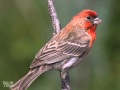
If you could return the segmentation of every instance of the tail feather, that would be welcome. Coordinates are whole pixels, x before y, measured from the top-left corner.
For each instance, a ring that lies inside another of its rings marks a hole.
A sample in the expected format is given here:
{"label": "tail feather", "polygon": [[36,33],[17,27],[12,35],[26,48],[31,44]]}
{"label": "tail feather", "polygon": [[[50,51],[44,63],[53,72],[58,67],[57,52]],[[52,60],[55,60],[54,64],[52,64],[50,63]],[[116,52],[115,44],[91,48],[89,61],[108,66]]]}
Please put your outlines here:
{"label": "tail feather", "polygon": [[32,83],[35,79],[43,73],[51,69],[49,68],[51,67],[45,66],[39,66],[41,67],[37,67],[33,69],[32,69],[22,78],[17,82],[9,87],[11,88],[9,89],[14,90],[26,90]]}

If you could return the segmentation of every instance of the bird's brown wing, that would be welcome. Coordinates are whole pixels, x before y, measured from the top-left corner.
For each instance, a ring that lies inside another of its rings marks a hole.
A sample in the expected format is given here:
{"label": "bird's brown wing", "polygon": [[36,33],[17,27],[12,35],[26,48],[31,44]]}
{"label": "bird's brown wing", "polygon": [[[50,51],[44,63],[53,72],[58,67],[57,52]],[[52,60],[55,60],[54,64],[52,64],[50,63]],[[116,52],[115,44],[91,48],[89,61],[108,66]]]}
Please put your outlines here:
{"label": "bird's brown wing", "polygon": [[82,43],[82,42],[79,44],[74,43],[70,42],[64,42],[66,43],[59,44],[57,48],[58,51],[63,52],[63,54],[65,54],[71,56],[80,56],[87,48],[88,50],[89,44],[90,43],[86,42]]}
{"label": "bird's brown wing", "polygon": [[90,42],[87,35],[85,35],[80,38],[75,38],[76,40],[60,41],[58,42],[54,40],[53,41],[51,40],[36,54],[36,56],[31,65],[30,68],[35,68],[33,67],[39,66],[45,64],[50,64],[58,62],[67,58],[75,56],[79,56],[85,51],[89,48],[89,42]]}

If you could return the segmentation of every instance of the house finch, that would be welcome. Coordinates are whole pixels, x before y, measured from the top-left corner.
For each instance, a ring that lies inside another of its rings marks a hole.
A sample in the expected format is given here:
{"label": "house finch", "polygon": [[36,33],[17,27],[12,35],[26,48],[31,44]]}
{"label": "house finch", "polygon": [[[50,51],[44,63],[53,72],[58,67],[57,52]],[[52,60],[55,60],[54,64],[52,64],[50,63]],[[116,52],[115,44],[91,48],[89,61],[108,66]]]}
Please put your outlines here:
{"label": "house finch", "polygon": [[52,69],[58,70],[62,73],[68,72],[69,69],[74,67],[79,64],[82,59],[86,56],[92,47],[94,42],[96,38],[96,31],[97,25],[101,23],[103,21],[99,19],[97,14],[95,11],[86,9],[79,13],[75,16],[72,19],[59,33],[55,34],[49,42],[36,54],[35,58],[31,64],[30,67],[30,71],[22,78],[17,82],[10,87],[11,89],[12,90],[26,90],[33,81],[39,76],[43,73],[49,70],[54,70]]}

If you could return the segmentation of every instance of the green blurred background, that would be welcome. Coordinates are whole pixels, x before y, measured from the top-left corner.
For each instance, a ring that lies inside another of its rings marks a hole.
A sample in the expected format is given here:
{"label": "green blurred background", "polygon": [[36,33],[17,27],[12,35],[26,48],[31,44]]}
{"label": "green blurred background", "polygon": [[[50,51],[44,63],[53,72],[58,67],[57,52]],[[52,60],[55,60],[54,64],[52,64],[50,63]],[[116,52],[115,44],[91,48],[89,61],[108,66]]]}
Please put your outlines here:
{"label": "green blurred background", "polygon": [[[63,27],[69,22],[72,16],[73,16],[82,10],[87,8],[92,9],[98,12],[99,16],[103,21],[103,23],[102,24],[98,26],[97,33],[97,39],[93,47],[88,56],[78,67],[71,70],[70,73],[71,82],[72,88],[74,90],[120,90],[120,0],[54,0],[58,15],[58,16],[60,20],[62,28]],[[10,82],[15,82],[21,78],[23,76],[29,71],[29,66],[31,63],[35,55],[39,50],[52,36],[53,30],[47,7],[47,0],[0,0],[0,90],[8,90],[8,87],[4,87],[3,82],[9,82],[6,84],[10,84]],[[60,83],[59,72],[53,71],[51,71],[46,73],[41,76],[32,84],[28,90],[61,90],[60,85]]]}

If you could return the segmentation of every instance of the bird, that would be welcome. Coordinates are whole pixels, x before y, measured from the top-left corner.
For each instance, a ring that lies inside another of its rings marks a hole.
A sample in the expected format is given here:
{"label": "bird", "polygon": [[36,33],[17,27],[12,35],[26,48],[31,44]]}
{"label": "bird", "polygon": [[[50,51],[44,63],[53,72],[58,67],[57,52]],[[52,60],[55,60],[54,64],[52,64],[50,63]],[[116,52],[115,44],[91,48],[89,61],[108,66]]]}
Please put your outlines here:
{"label": "bird", "polygon": [[31,85],[34,80],[38,78],[41,74],[50,70],[55,70],[60,71],[64,78],[64,76],[68,71],[78,65],[86,56],[92,47],[94,42],[96,39],[96,29],[98,25],[98,24],[102,23],[102,20],[99,18],[97,13],[96,12],[96,11],[88,9],[84,9],[76,15],[72,17],[72,18],[68,24],[58,33],[53,35],[53,36],[40,50],[35,56],[35,57],[30,66],[30,70],[27,74],[14,84],[10,86],[10,89],[13,90],[25,90]]}

